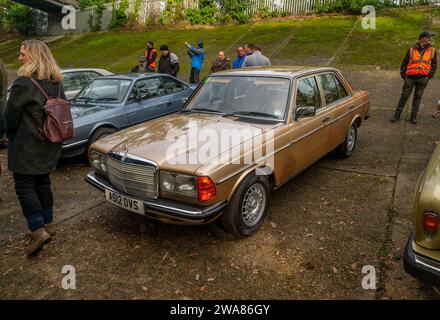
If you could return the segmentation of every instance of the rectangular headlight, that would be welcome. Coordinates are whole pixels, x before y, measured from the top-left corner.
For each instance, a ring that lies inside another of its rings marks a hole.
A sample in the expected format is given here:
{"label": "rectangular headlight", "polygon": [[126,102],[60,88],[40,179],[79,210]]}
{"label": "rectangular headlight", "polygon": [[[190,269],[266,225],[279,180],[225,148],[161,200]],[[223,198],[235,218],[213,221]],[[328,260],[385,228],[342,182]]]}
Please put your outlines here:
{"label": "rectangular headlight", "polygon": [[96,151],[92,150],[90,154],[90,163],[92,167],[97,173],[102,175],[107,176],[107,157],[106,155]]}
{"label": "rectangular headlight", "polygon": [[166,172],[162,171],[160,174],[160,183],[161,191],[165,193],[172,194],[182,195],[187,196],[194,197],[196,198],[198,194],[197,185],[197,177],[176,173],[170,172]]}

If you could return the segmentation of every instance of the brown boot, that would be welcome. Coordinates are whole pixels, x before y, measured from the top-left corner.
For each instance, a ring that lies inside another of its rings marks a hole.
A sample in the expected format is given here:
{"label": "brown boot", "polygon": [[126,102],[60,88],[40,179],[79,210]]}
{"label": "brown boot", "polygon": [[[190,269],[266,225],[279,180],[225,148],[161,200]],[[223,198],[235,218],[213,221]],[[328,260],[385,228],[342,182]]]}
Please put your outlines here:
{"label": "brown boot", "polygon": [[52,223],[46,224],[44,226],[45,231],[51,235],[49,236],[53,236],[52,237],[56,234],[55,226],[53,222]]}
{"label": "brown boot", "polygon": [[50,242],[51,238],[50,234],[46,232],[44,228],[40,228],[30,234],[31,238],[31,239],[30,243],[26,246],[26,253],[28,257],[29,257],[41,250],[43,246],[49,242]]}

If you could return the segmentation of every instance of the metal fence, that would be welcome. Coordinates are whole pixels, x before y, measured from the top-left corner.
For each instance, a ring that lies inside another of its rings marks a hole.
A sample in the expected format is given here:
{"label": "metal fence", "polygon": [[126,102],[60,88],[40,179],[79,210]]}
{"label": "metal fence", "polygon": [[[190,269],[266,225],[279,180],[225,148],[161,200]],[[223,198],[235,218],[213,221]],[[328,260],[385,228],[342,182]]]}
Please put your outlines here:
{"label": "metal fence", "polygon": [[[317,6],[321,6],[325,4],[330,4],[335,2],[338,0],[248,0],[249,4],[247,9],[247,13],[252,14],[256,13],[262,10],[274,11],[283,12],[291,14],[304,13],[309,12],[313,12]],[[400,5],[415,4],[421,2],[418,0],[391,0],[391,2],[398,6]],[[440,0],[426,0],[433,4],[440,4]]]}
{"label": "metal fence", "polygon": [[[247,14],[252,14],[257,13],[263,10],[283,12],[289,14],[293,14],[313,12],[317,6],[333,3],[339,0],[248,0]],[[151,17],[158,17],[165,8],[166,6],[166,0],[128,0],[129,5],[126,13],[134,13],[138,7],[137,13],[140,21],[144,22]],[[183,9],[196,8],[199,6],[199,0],[181,0],[181,5]],[[398,6],[403,5],[420,3],[420,0],[388,0]],[[431,3],[439,5],[440,4],[440,0],[425,0]],[[115,3],[116,7],[120,6],[122,0],[116,0]]]}

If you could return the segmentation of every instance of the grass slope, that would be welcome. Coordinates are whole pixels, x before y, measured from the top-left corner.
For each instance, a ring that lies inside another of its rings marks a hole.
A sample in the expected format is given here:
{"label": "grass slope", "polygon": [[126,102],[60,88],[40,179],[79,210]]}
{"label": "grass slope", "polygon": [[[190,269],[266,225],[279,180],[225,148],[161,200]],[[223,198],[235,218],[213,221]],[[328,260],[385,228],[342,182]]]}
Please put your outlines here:
{"label": "grass slope", "polygon": [[[176,30],[158,29],[146,32],[107,32],[70,36],[65,37],[49,44],[61,67],[102,67],[114,72],[127,72],[136,64],[138,56],[143,54],[146,42],[150,40],[155,41],[156,47],[165,42],[180,57],[181,69],[179,76],[187,79],[191,63],[183,45],[185,41],[195,43],[200,39],[204,39],[207,57],[202,73],[206,75],[210,65],[215,58],[219,50],[225,50],[232,60],[235,56],[235,47],[240,44],[255,43],[263,47],[263,52],[270,56],[274,64],[327,65],[336,53],[333,65],[378,66],[385,68],[398,68],[405,52],[417,39],[420,30],[440,31],[440,8],[411,10],[392,10],[378,14],[375,30],[364,30],[360,19],[353,16],[337,16],[303,17],[288,20],[263,22],[253,24],[233,25]],[[13,69],[19,68],[16,59],[21,38],[0,44],[0,57]],[[341,47],[346,37],[348,41]]]}

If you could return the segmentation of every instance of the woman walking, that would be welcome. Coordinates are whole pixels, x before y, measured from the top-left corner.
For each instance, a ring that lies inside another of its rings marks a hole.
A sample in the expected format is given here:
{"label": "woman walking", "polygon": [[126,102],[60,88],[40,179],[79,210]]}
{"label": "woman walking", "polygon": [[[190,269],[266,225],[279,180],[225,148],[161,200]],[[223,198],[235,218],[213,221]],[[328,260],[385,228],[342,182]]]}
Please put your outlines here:
{"label": "woman walking", "polygon": [[13,174],[17,196],[31,233],[31,240],[25,249],[28,256],[35,254],[48,242],[55,233],[53,222],[53,197],[51,187],[50,173],[55,170],[61,151],[61,143],[53,143],[42,137],[38,129],[43,127],[45,116],[45,106],[47,99],[44,94],[31,79],[35,79],[49,97],[59,97],[66,99],[61,83],[62,77],[60,70],[49,48],[42,42],[38,40],[27,40],[22,43],[18,60],[23,64],[18,72],[18,77],[13,84],[7,105],[5,115],[7,126],[7,136],[9,140],[8,165]]}

